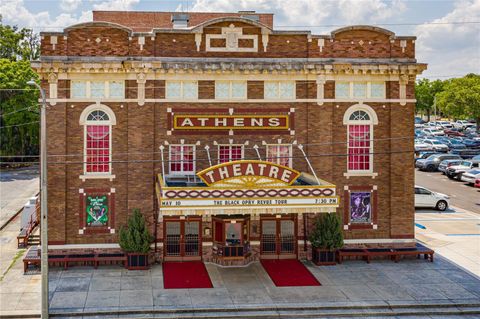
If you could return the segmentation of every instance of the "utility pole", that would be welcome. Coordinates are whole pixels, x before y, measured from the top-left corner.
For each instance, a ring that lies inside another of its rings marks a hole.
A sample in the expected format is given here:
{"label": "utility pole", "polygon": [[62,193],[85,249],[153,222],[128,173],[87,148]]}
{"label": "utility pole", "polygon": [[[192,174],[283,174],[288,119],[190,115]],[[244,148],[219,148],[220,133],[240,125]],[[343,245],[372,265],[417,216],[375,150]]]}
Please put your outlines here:
{"label": "utility pole", "polygon": [[33,79],[27,82],[28,85],[35,86],[40,91],[42,99],[40,122],[40,164],[41,168],[40,173],[40,188],[41,218],[40,222],[41,240],[41,319],[48,319],[49,315],[48,263],[48,236],[47,229],[48,225],[47,202],[47,146],[46,141],[47,141],[46,118],[46,99],[44,90]]}

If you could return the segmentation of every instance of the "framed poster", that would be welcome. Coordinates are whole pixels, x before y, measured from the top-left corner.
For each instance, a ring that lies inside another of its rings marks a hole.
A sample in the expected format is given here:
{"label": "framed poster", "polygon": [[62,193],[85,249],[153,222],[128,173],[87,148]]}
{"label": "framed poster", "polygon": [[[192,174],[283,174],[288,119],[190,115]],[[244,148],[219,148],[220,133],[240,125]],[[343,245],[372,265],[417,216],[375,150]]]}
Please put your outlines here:
{"label": "framed poster", "polygon": [[106,226],[108,223],[108,218],[109,210],[108,199],[107,195],[91,196],[87,195],[86,202],[86,206],[87,226]]}
{"label": "framed poster", "polygon": [[365,229],[371,229],[375,230],[378,229],[377,218],[377,202],[378,204],[377,193],[378,190],[376,185],[362,185],[349,186],[344,187],[344,196],[343,200],[344,204],[344,230]]}
{"label": "framed poster", "polygon": [[79,234],[91,234],[106,233],[115,234],[115,202],[114,198],[115,192],[115,188],[95,189],[79,189],[80,210],[79,219]]}
{"label": "framed poster", "polygon": [[370,223],[372,219],[371,198],[372,192],[350,192],[350,213],[349,211],[350,218],[350,223]]}

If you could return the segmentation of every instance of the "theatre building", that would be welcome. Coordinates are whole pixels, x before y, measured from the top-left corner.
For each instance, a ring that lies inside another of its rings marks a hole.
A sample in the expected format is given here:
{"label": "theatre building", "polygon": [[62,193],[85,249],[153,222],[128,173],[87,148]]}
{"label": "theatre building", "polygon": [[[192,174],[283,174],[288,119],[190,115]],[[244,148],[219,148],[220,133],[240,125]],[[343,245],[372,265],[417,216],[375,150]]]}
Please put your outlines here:
{"label": "theatre building", "polygon": [[397,35],[385,29],[369,26],[350,26],[317,36],[309,31],[276,30],[272,14],[247,12],[227,13],[118,12],[94,11],[93,21],[67,27],[61,32],[41,33],[41,58],[32,63],[47,93],[49,246],[51,250],[118,250],[118,232],[134,209],[141,209],[155,238],[152,248],[157,260],[201,260],[226,265],[241,265],[264,258],[309,258],[311,251],[308,239],[314,220],[320,214],[332,213],[341,216],[346,246],[414,246],[414,190],[413,143],[415,92],[415,78],[427,67],[415,60],[415,37]]}

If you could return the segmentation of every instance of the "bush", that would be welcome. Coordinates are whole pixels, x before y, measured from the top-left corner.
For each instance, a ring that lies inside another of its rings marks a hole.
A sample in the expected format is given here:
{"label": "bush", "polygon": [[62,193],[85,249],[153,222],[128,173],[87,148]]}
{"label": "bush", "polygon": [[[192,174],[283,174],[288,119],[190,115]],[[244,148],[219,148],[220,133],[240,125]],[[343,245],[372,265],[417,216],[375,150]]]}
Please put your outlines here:
{"label": "bush", "polygon": [[153,240],[153,238],[150,234],[146,226],[144,216],[141,214],[139,209],[133,209],[133,215],[129,218],[127,223],[127,227],[121,227],[119,235],[119,244],[122,249],[126,252],[133,253],[147,253],[150,249],[150,244]]}
{"label": "bush", "polygon": [[309,238],[313,248],[325,249],[330,250],[335,250],[340,248],[344,246],[343,237],[343,233],[341,225],[341,221],[337,214],[333,213],[329,213],[327,214],[321,214],[315,221],[314,228]]}

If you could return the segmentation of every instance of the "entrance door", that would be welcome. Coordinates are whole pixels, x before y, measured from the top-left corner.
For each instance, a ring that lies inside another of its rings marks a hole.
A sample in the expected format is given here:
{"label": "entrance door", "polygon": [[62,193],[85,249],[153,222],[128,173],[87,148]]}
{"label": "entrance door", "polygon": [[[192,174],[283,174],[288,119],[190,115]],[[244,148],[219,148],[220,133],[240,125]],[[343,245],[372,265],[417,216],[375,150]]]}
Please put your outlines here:
{"label": "entrance door", "polygon": [[279,219],[261,219],[261,250],[262,258],[296,258],[296,243],[295,220],[291,217]]}
{"label": "entrance door", "polygon": [[165,260],[201,260],[201,220],[164,220],[164,252]]}

